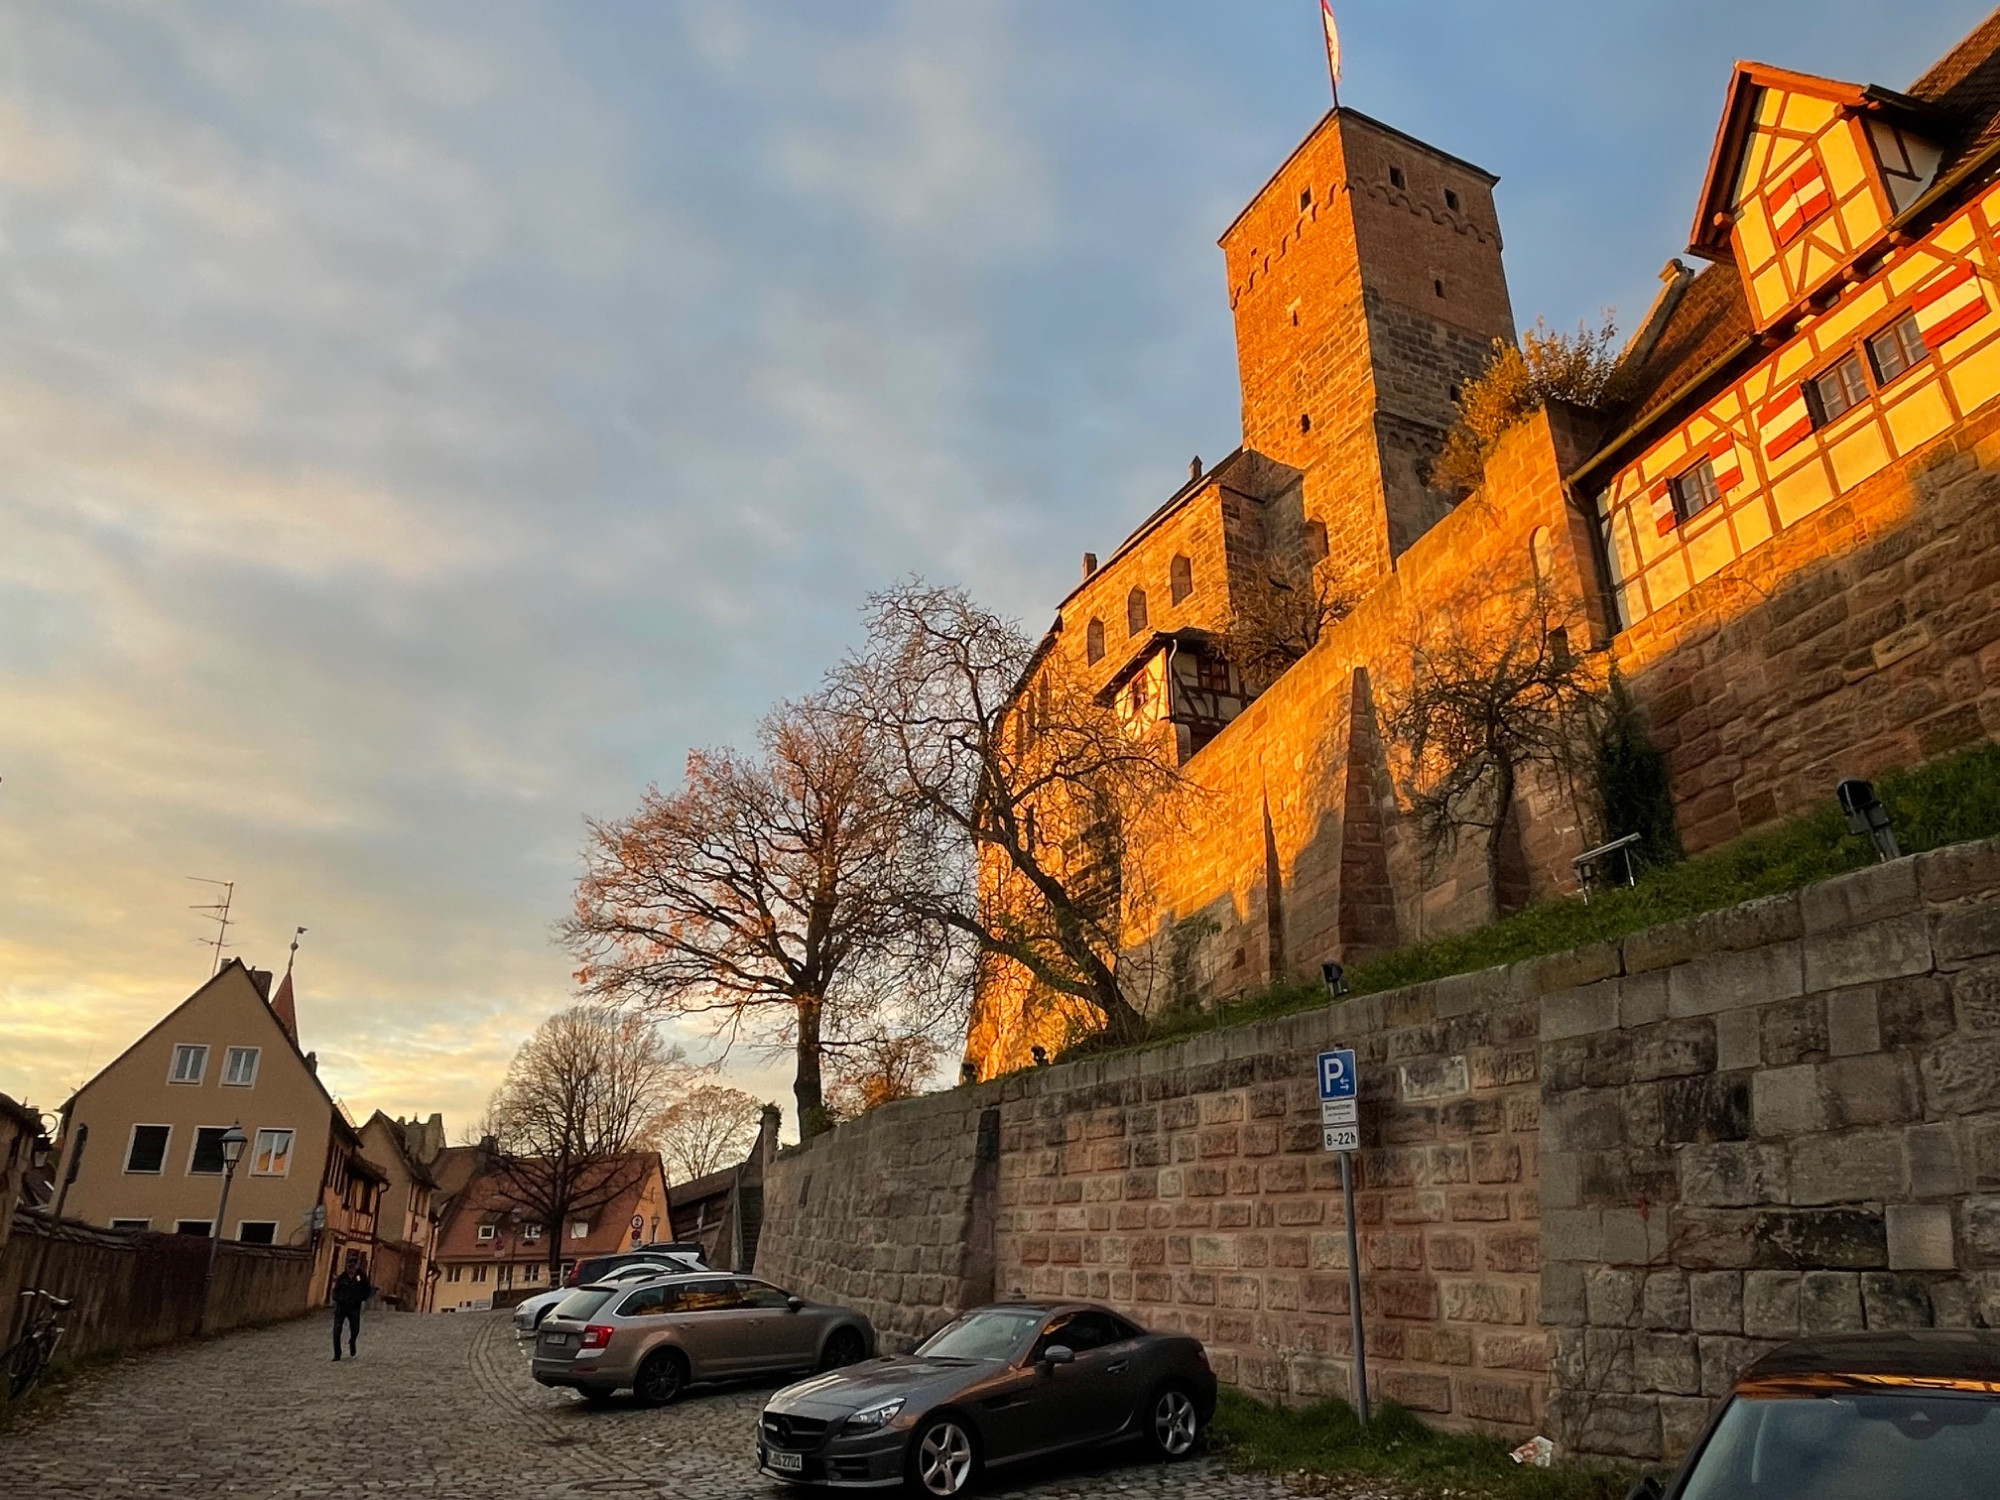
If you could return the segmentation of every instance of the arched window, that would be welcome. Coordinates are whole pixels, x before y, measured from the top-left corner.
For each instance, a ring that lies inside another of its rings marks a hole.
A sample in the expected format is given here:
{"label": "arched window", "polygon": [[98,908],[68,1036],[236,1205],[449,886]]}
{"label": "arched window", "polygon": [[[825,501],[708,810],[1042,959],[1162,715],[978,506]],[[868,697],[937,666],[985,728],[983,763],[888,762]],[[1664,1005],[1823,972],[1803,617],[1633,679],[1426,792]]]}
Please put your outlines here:
{"label": "arched window", "polygon": [[1106,643],[1104,625],[1100,618],[1093,618],[1088,622],[1086,634],[1086,652],[1088,661],[1093,664],[1102,660],[1106,653]]}
{"label": "arched window", "polygon": [[1315,565],[1329,557],[1328,531],[1325,522],[1318,520],[1308,520],[1304,528],[1304,543],[1308,560]]}
{"label": "arched window", "polygon": [[1147,629],[1149,621],[1146,593],[1142,588],[1134,588],[1129,592],[1127,604],[1127,615],[1128,635],[1135,635]]}
{"label": "arched window", "polygon": [[1547,527],[1536,527],[1530,539],[1531,564],[1536,580],[1546,583],[1553,575],[1554,551],[1551,537]]}
{"label": "arched window", "polygon": [[1172,602],[1177,605],[1184,601],[1193,591],[1192,562],[1186,555],[1177,554],[1172,557],[1170,565],[1170,593]]}

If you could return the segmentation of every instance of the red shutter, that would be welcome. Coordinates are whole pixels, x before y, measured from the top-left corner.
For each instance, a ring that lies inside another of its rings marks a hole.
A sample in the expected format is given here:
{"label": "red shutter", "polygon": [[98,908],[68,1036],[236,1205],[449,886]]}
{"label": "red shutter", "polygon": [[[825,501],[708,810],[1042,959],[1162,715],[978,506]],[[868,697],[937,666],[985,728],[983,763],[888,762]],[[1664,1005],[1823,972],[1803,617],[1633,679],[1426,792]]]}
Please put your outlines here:
{"label": "red shutter", "polygon": [[1759,429],[1764,435],[1764,450],[1768,458],[1776,458],[1804,439],[1812,430],[1811,414],[1807,404],[1803,385],[1793,385],[1765,404],[1758,414]]}
{"label": "red shutter", "polygon": [[1718,491],[1725,495],[1742,481],[1742,466],[1733,433],[1724,432],[1709,445],[1708,456],[1713,468]]}
{"label": "red shutter", "polygon": [[1934,350],[1985,317],[1989,309],[1979,278],[1971,264],[1960,263],[1929,281],[1913,295],[1911,305],[1927,346]]}

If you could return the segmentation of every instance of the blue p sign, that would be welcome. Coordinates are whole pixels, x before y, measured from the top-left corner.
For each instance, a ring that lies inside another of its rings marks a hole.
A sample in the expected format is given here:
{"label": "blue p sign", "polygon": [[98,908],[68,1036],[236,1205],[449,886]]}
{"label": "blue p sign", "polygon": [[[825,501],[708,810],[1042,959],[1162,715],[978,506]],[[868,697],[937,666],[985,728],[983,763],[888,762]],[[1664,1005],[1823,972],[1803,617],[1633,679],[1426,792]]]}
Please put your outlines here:
{"label": "blue p sign", "polygon": [[1355,1097],[1357,1093],[1357,1080],[1354,1051],[1350,1048],[1319,1053],[1318,1063],[1319,1097],[1323,1100]]}

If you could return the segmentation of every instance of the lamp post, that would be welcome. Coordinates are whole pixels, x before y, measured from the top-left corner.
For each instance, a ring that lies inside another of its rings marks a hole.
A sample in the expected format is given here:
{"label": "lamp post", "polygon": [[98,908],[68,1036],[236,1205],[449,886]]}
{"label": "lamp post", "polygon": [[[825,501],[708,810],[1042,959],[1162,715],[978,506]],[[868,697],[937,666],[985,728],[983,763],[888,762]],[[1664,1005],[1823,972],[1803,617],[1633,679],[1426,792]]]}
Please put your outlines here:
{"label": "lamp post", "polygon": [[211,1240],[201,1298],[193,1331],[197,1336],[204,1331],[230,1189],[236,1167],[248,1141],[238,1121],[223,1133],[219,1143],[224,1163],[224,1179],[215,1223],[212,1227]]}

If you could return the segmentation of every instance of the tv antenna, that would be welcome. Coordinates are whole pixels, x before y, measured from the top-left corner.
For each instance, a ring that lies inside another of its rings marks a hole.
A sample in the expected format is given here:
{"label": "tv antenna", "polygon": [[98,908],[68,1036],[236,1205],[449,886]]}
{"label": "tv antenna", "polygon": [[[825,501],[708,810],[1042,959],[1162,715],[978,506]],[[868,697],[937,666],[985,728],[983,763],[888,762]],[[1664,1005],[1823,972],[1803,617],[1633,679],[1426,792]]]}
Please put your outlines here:
{"label": "tv antenna", "polygon": [[198,945],[213,948],[211,979],[219,970],[224,949],[232,946],[226,940],[227,929],[233,924],[229,913],[233,898],[234,882],[197,877],[185,877],[192,881],[218,888],[219,898],[210,904],[190,906],[190,910],[207,914],[216,922],[217,930],[213,939],[199,938],[194,940]]}

